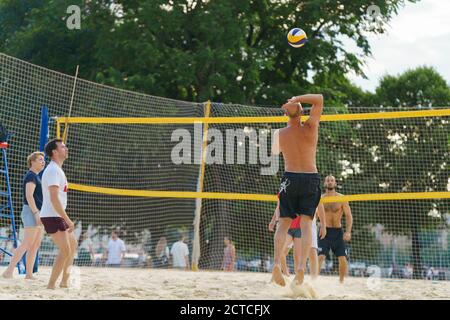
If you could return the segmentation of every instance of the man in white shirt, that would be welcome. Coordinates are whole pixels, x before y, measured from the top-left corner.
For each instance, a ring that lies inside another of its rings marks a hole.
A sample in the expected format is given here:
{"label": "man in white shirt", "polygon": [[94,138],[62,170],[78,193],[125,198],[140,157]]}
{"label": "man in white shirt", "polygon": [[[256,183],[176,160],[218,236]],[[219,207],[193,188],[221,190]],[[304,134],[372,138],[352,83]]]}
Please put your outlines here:
{"label": "man in white shirt", "polygon": [[68,184],[65,174],[62,168],[63,163],[68,157],[68,149],[61,139],[55,139],[48,142],[45,147],[46,156],[52,160],[45,170],[42,179],[43,204],[40,213],[40,217],[46,231],[51,237],[53,241],[59,250],[58,255],[55,260],[47,289],[55,289],[56,282],[62,272],[63,275],[60,287],[64,288],[68,287],[70,272],[70,268],[73,262],[77,249],[77,242],[73,232],[74,228],[74,224],[66,213]]}
{"label": "man in white shirt", "polygon": [[119,267],[122,265],[124,257],[125,257],[126,249],[124,242],[124,241],[119,238],[117,232],[113,231],[111,235],[111,238],[108,243],[107,252],[107,260],[106,265],[110,267]]}
{"label": "man in white shirt", "polygon": [[187,244],[184,243],[185,237],[184,235],[180,235],[179,241],[175,242],[172,246],[170,253],[171,253],[173,261],[173,266],[174,268],[185,269],[189,270],[189,250]]}

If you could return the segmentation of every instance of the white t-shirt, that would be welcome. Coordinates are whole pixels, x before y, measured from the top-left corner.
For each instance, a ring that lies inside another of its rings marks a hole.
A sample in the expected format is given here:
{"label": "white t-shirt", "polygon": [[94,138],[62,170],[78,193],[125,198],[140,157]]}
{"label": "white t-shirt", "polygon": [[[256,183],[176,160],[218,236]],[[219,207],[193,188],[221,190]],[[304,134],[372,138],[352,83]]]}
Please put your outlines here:
{"label": "white t-shirt", "polygon": [[58,186],[59,190],[58,197],[65,211],[67,204],[67,198],[68,184],[66,176],[63,170],[52,160],[45,170],[42,177],[42,184],[43,202],[42,207],[40,213],[40,217],[61,217],[54,208],[51,202],[50,197],[49,186]]}
{"label": "white t-shirt", "polygon": [[110,239],[108,243],[108,258],[106,264],[119,264],[121,263],[121,259],[122,253],[126,251],[126,248],[124,243],[123,240],[119,239],[114,240]]}
{"label": "white t-shirt", "polygon": [[181,241],[177,241],[179,242],[174,243],[171,249],[170,253],[172,254],[173,258],[173,267],[185,268],[187,267],[186,262],[186,256],[189,256],[189,250],[187,244]]}

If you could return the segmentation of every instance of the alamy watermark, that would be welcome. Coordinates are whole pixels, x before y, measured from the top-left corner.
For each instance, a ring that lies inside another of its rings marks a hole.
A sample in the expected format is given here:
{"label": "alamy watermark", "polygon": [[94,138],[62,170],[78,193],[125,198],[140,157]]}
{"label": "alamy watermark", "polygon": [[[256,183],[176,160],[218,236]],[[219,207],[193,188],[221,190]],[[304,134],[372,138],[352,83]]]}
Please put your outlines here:
{"label": "alamy watermark", "polygon": [[373,31],[382,27],[383,23],[382,15],[381,14],[381,10],[379,6],[375,5],[372,4],[367,7],[366,12],[368,19],[366,22],[365,26],[365,30],[369,31]]}
{"label": "alamy watermark", "polygon": [[67,8],[66,13],[71,15],[66,19],[66,25],[69,30],[73,30],[75,29],[80,30],[81,28],[81,10],[79,6],[75,5],[71,5]]}
{"label": "alamy watermark", "polygon": [[275,130],[261,129],[257,130],[253,128],[235,129],[226,129],[225,134],[220,130],[213,128],[209,129],[207,135],[208,139],[208,143],[204,154],[202,154],[203,136],[203,127],[202,123],[194,123],[193,138],[190,131],[186,129],[177,129],[172,132],[171,139],[172,142],[178,142],[173,148],[171,152],[171,159],[174,164],[201,164],[203,155],[206,164],[229,164],[227,165],[240,164],[261,165],[260,172],[261,175],[275,175],[279,169],[279,155],[272,154],[271,147],[272,141],[269,141],[269,131],[272,137]]}

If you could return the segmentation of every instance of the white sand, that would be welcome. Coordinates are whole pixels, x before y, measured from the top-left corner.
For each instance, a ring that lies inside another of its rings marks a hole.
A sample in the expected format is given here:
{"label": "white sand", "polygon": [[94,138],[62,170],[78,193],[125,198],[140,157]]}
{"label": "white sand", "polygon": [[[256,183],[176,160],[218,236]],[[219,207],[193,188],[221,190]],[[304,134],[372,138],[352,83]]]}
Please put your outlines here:
{"label": "white sand", "polygon": [[[0,276],[0,299],[162,299],[172,300],[183,299],[220,299],[254,300],[263,299],[275,300],[282,299],[306,299],[294,295],[289,285],[293,279],[292,275],[287,281],[287,286],[283,288],[269,282],[272,275],[261,273],[235,272],[233,273],[200,271],[196,272],[172,270],[140,269],[111,269],[82,267],[74,268],[73,287],[68,289],[47,290],[46,285],[51,271],[50,267],[40,267],[37,281],[26,281],[23,275],[14,274],[14,279],[5,279]],[[394,280],[380,279],[378,283],[373,283],[366,278],[347,278],[345,285],[340,285],[336,277],[321,277],[312,284],[318,295],[318,299],[450,299],[450,281]],[[2,266],[0,273],[4,271]]]}

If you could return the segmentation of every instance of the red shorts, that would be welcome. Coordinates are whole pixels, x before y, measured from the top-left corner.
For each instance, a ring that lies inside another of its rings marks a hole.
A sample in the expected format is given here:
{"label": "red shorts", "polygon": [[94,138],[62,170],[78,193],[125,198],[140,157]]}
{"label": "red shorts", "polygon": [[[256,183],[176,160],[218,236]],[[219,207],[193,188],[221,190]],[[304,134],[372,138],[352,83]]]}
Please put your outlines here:
{"label": "red shorts", "polygon": [[43,226],[44,224],[45,231],[49,234],[53,234],[59,231],[65,231],[70,228],[69,227],[63,218],[59,217],[45,217],[41,218],[41,219]]}

